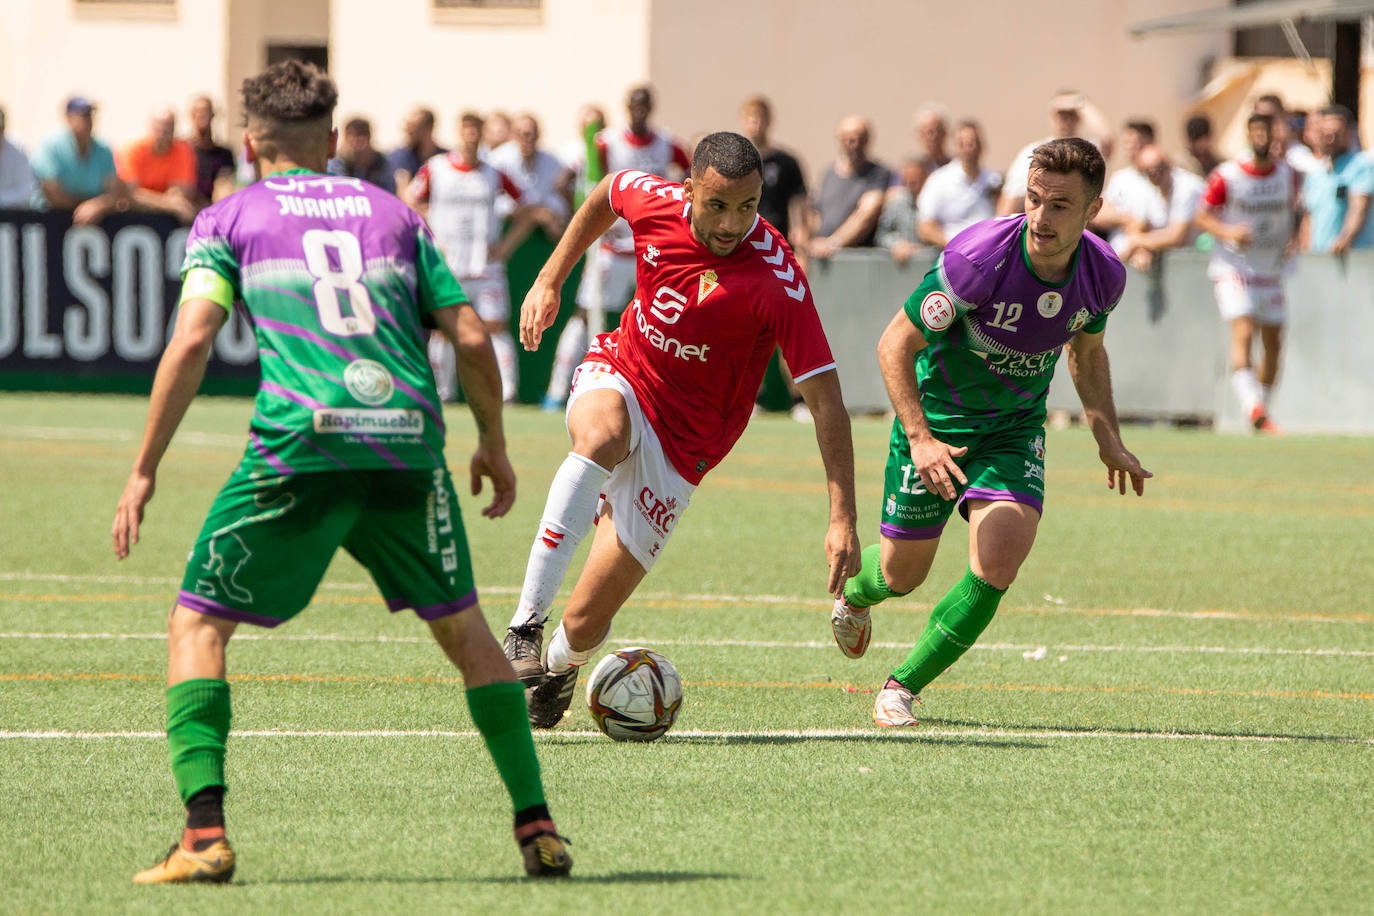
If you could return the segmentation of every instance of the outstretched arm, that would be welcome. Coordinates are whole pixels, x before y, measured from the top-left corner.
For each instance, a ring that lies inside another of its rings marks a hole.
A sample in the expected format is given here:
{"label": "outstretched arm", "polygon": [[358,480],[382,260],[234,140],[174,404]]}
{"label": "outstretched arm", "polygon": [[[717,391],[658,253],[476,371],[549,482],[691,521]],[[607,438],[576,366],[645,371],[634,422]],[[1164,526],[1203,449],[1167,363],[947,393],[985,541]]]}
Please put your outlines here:
{"label": "outstretched arm", "polygon": [[1099,447],[1099,456],[1108,470],[1107,485],[1124,495],[1128,476],[1133,490],[1138,496],[1143,494],[1145,480],[1153,476],[1122,443],[1111,388],[1109,363],[1106,351],[1102,344],[1104,332],[1095,333],[1079,332],[1070,341],[1067,355],[1070,373],[1079,396],[1091,430]]}
{"label": "outstretched arm", "polygon": [[154,493],[156,473],[160,462],[203,378],[215,335],[227,320],[228,312],[223,306],[208,299],[188,299],[180,304],[173,335],[159,363],[153,383],[147,420],[140,450],[117,506],[112,531],[114,553],[119,560],[127,557],[133,544],[137,543],[144,510]]}
{"label": "outstretched arm", "polygon": [[840,598],[846,580],[860,572],[861,550],[856,528],[857,518],[854,491],[854,465],[850,420],[843,401],[837,372],[830,370],[798,382],[797,387],[813,416],[819,450],[826,473],[830,512],[825,548],[829,568],[828,591],[832,595]]}
{"label": "outstretched arm", "polygon": [[470,492],[476,497],[482,490],[481,477],[490,478],[493,486],[493,500],[481,513],[489,519],[504,516],[514,503],[516,492],[516,477],[507,455],[502,412],[502,388],[498,366],[490,340],[483,323],[473,307],[466,304],[441,307],[432,313],[439,329],[455,349],[459,380],[478,431],[478,444],[470,463]]}
{"label": "outstretched arm", "polygon": [[609,198],[612,176],[607,176],[598,182],[576,213],[524,299],[519,320],[521,344],[529,351],[537,351],[543,333],[551,326],[557,315],[562,287],[572,269],[588,248],[613,225],[617,217],[611,206]]}
{"label": "outstretched arm", "polygon": [[921,395],[915,373],[914,362],[916,354],[927,345],[924,335],[913,323],[904,310],[899,310],[880,340],[878,348],[879,367],[896,414],[909,441],[913,464],[927,490],[947,500],[953,500],[958,494],[953,481],[966,484],[968,480],[954,459],[966,453],[965,447],[954,448],[934,437],[920,402]]}

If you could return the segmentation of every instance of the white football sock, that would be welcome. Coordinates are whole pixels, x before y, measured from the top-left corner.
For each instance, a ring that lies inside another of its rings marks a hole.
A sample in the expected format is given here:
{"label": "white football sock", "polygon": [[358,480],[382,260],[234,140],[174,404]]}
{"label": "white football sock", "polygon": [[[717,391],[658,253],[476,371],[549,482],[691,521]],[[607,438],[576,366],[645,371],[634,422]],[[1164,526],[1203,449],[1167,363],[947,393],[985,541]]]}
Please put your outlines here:
{"label": "white football sock", "polygon": [[[563,673],[571,667],[579,667],[586,664],[605,643],[605,637],[595,646],[584,651],[573,650],[569,643],[561,622],[548,643],[545,659],[546,670],[552,673]],[[608,628],[607,638],[610,632]]]}
{"label": "white football sock", "polygon": [[1232,385],[1243,409],[1247,415],[1257,406],[1262,404],[1263,392],[1253,369],[1247,368],[1233,371],[1231,378]]}
{"label": "white football sock", "polygon": [[456,358],[453,347],[442,334],[435,333],[430,335],[427,346],[427,354],[435,378],[437,395],[444,401],[452,401],[457,397]]}
{"label": "white football sock", "polygon": [[1273,389],[1273,385],[1261,385],[1261,402],[1267,410],[1272,398]]}
{"label": "white football sock", "polygon": [[556,348],[554,365],[550,379],[547,395],[551,400],[564,401],[568,396],[572,374],[587,352],[588,334],[586,320],[579,314],[575,314],[564,327]]}
{"label": "white football sock", "polygon": [[570,452],[556,473],[550,488],[535,540],[530,553],[519,603],[510,623],[512,627],[543,623],[568,569],[571,559],[582,539],[591,529],[601,489],[612,473],[589,459]]}
{"label": "white football sock", "polygon": [[492,346],[496,356],[501,379],[503,400],[508,403],[513,402],[516,397],[518,384],[517,367],[517,357],[512,335],[507,331],[502,331],[491,335]]}

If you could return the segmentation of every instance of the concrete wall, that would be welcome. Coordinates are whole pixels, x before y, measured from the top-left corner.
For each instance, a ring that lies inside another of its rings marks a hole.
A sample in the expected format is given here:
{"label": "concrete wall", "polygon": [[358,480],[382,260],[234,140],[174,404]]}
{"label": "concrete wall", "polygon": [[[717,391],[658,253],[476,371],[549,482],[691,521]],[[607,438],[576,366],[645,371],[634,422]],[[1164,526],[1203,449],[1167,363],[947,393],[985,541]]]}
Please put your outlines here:
{"label": "concrete wall", "polygon": [[[1228,332],[1218,315],[1206,271],[1206,255],[1176,252],[1154,276],[1131,271],[1124,298],[1110,320],[1105,340],[1111,361],[1115,401],[1120,414],[1155,417],[1196,417],[1213,420],[1220,429],[1243,430],[1244,422],[1230,387],[1227,360]],[[1272,411],[1277,422],[1294,432],[1374,433],[1374,374],[1367,351],[1374,338],[1374,252],[1341,260],[1323,256],[1302,256],[1287,286],[1290,314],[1280,375]],[[886,410],[890,406],[873,356],[879,336],[934,260],[927,253],[902,268],[895,266],[884,251],[848,251],[809,270],[812,289],[838,363],[846,403],[852,410]],[[1079,403],[1062,358],[1048,397],[1051,407],[1078,410]]]}

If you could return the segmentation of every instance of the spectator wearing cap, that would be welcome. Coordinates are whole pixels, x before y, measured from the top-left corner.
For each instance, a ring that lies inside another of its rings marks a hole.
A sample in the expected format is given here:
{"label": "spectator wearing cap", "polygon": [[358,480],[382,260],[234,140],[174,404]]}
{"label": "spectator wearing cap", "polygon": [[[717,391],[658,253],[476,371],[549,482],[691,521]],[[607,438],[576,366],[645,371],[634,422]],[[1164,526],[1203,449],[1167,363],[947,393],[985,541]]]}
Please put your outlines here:
{"label": "spectator wearing cap", "polygon": [[972,224],[995,215],[995,204],[1002,182],[1002,175],[982,165],[983,140],[980,127],[976,121],[966,120],[959,123],[955,132],[955,159],[933,173],[927,181],[918,198],[918,238],[941,249],[958,233]]}
{"label": "spectator wearing cap", "polygon": [[891,179],[891,172],[883,165],[869,158],[867,153],[872,131],[868,119],[853,114],[842,119],[837,126],[836,137],[840,153],[824,174],[811,216],[813,231],[809,246],[812,257],[826,258],[842,247],[873,247],[878,220]]}
{"label": "spectator wearing cap", "polygon": [[998,216],[1023,212],[1026,189],[1032,153],[1037,146],[1054,139],[1080,137],[1094,143],[1106,158],[1110,156],[1112,145],[1110,125],[1100,111],[1076,91],[1066,90],[1055,95],[1050,102],[1050,115],[1051,135],[1028,144],[1018,152],[1007,169],[997,209]]}
{"label": "spectator wearing cap", "polygon": [[1365,154],[1351,148],[1352,112],[1343,106],[1334,105],[1320,111],[1317,139],[1320,158],[1303,179],[1304,214],[1300,237],[1306,241],[1305,249],[1318,253],[1344,254],[1349,248],[1374,248],[1374,220],[1369,219],[1371,197],[1374,193],[1374,164]]}
{"label": "spectator wearing cap", "polygon": [[6,118],[4,109],[0,107],[0,208],[27,208],[32,206],[36,187],[34,175],[28,158],[24,151],[5,137],[5,124]]}
{"label": "spectator wearing cap", "polygon": [[149,135],[126,145],[117,159],[119,176],[132,190],[134,204],[141,210],[170,214],[186,224],[192,223],[199,209],[198,196],[196,189],[197,167],[195,152],[189,143],[175,137],[175,112],[169,107],[163,107],[153,112],[149,119]]}
{"label": "spectator wearing cap", "polygon": [[74,223],[79,225],[97,223],[112,211],[129,209],[131,199],[128,188],[118,175],[111,148],[93,136],[94,105],[86,98],[78,96],[68,100],[65,107],[66,127],[49,136],[34,153],[31,164],[40,188],[39,202],[51,208],[72,211]]}
{"label": "spectator wearing cap", "polygon": [[1205,115],[1200,114],[1189,117],[1185,124],[1185,133],[1187,150],[1197,167],[1197,172],[1203,176],[1208,176],[1223,161],[1216,153],[1211,120]]}
{"label": "spectator wearing cap", "polygon": [[365,180],[392,193],[396,190],[394,177],[386,158],[372,146],[372,131],[370,123],[366,118],[354,117],[345,122],[337,157],[328,161],[327,170],[331,174]]}
{"label": "spectator wearing cap", "polygon": [[232,193],[235,189],[234,177],[236,168],[235,158],[231,150],[215,141],[213,134],[213,124],[216,114],[212,100],[208,96],[200,95],[192,100],[189,110],[189,119],[192,131],[189,141],[195,153],[197,166],[196,177],[196,190],[201,203],[215,202]]}

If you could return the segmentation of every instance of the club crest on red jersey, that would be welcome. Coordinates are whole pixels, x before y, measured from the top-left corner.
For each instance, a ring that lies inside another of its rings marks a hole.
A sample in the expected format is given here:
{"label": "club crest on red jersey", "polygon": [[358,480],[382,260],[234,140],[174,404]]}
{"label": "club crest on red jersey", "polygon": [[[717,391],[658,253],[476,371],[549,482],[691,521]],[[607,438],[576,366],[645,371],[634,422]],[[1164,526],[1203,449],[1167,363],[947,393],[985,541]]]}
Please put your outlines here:
{"label": "club crest on red jersey", "polygon": [[699,277],[698,302],[702,301],[714,291],[719,286],[718,276],[714,270],[707,270]]}

